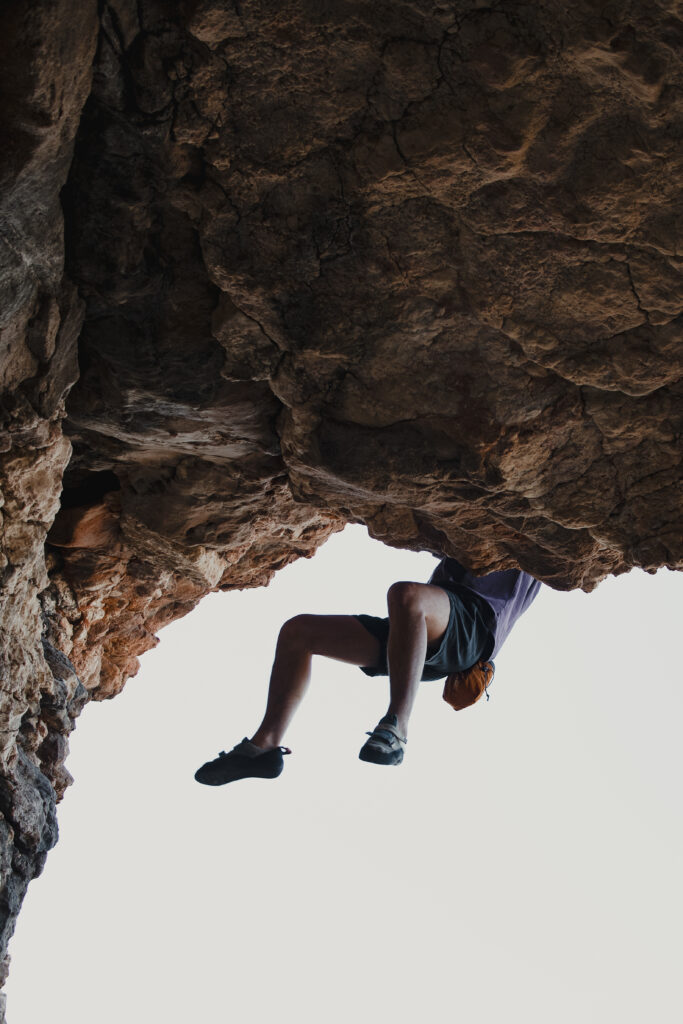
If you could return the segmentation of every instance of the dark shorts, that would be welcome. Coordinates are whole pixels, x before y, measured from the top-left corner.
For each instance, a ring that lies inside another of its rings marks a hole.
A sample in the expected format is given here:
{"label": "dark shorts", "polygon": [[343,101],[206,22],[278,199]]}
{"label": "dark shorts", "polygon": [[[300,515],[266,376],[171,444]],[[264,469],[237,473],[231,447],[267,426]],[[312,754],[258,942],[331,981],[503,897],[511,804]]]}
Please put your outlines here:
{"label": "dark shorts", "polygon": [[[489,626],[492,614],[485,603],[466,593],[458,593],[442,588],[449,598],[451,606],[447,628],[436,649],[428,650],[421,680],[439,679],[472,666],[479,660],[489,658],[494,645],[494,638]],[[387,652],[387,643],[389,631],[389,619],[359,613],[355,616],[368,631],[379,640],[381,648],[378,664],[361,668],[368,676],[388,675]]]}

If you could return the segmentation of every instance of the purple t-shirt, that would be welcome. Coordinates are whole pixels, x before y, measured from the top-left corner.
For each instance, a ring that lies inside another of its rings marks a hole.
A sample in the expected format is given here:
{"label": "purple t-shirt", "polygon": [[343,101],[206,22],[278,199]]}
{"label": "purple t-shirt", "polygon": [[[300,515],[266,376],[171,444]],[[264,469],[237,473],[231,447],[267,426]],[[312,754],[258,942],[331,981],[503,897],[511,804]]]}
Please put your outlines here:
{"label": "purple t-shirt", "polygon": [[428,582],[456,592],[461,590],[475,594],[487,603],[493,614],[489,616],[489,628],[493,637],[494,645],[490,657],[495,657],[519,616],[528,608],[539,592],[541,584],[530,575],[520,570],[505,570],[491,573],[484,576],[476,576],[467,570],[454,558],[444,558],[438,564]]}

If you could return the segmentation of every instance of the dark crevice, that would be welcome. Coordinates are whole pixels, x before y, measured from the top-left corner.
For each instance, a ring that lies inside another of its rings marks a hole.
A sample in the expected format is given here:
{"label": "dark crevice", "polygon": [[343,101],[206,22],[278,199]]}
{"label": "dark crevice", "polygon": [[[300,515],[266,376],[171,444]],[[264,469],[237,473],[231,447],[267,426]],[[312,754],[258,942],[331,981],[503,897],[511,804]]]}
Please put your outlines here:
{"label": "dark crevice", "polygon": [[121,489],[121,483],[117,475],[111,469],[93,472],[73,471],[65,475],[65,484],[61,497],[61,508],[65,509],[90,506],[96,504],[107,494]]}

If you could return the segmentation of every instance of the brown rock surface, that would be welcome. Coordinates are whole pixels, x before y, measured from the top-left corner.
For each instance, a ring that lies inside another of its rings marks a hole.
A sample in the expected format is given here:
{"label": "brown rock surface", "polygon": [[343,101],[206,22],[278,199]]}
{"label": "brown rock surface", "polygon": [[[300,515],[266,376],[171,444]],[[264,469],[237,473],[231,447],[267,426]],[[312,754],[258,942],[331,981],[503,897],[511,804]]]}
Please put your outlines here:
{"label": "brown rock surface", "polygon": [[591,587],[607,573],[682,565],[681,473],[681,145],[683,28],[676,3],[366,3],[113,0],[100,6],[43,0],[3,8],[8,99],[2,110],[1,193],[3,592],[2,800],[4,942],[9,937],[23,893],[56,836],[54,801],[68,783],[66,738],[85,699],[117,694],[162,625],[191,609],[211,589],[263,585],[277,568],[315,548],[346,521],[365,522],[373,535],[391,544],[455,554],[480,572],[518,564],[556,587]]}

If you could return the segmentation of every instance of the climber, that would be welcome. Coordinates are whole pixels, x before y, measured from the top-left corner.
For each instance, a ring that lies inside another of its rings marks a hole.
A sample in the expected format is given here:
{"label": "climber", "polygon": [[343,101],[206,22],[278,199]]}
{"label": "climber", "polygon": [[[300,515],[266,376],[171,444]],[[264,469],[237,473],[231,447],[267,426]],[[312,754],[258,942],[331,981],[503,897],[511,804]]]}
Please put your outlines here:
{"label": "climber", "polygon": [[360,760],[383,765],[399,765],[403,759],[409,719],[420,680],[435,680],[465,670],[496,655],[515,622],[537,596],[541,584],[523,571],[507,570],[476,577],[452,557],[440,560],[428,583],[396,582],[388,590],[388,619],[367,615],[298,615],[284,623],[278,638],[264,718],[254,735],[200,767],[194,776],[199,783],[216,786],[247,777],[276,778],[283,770],[283,755],[291,752],[281,745],[287,728],[309,685],[312,655],[321,655],[358,666],[368,675],[389,675],[390,699],[388,709],[359,752]]}

